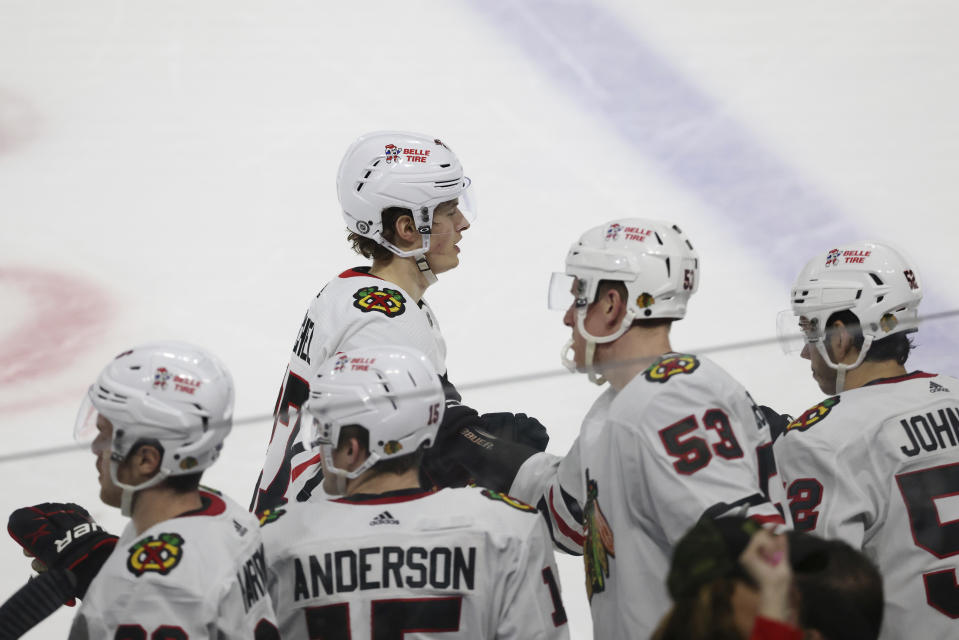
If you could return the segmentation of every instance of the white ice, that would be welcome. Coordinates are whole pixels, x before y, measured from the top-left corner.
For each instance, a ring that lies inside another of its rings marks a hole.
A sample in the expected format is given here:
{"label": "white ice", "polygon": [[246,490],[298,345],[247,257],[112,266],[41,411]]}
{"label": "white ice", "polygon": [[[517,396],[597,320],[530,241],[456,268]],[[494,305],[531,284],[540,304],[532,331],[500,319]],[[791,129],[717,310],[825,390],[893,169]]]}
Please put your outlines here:
{"label": "white ice", "polygon": [[[309,299],[338,271],[358,263],[346,246],[333,185],[342,150],[362,131],[391,128],[422,130],[441,137],[460,154],[480,194],[481,215],[462,243],[461,266],[427,293],[448,338],[450,375],[477,409],[525,411],[550,426],[552,452],[564,453],[598,389],[574,375],[470,391],[470,384],[519,373],[559,371],[558,353],[569,332],[545,305],[549,273],[561,269],[565,250],[581,231],[615,217],[636,215],[677,221],[695,242],[703,261],[702,287],[674,332],[674,346],[685,351],[775,335],[775,314],[786,306],[788,281],[772,272],[774,263],[795,274],[810,254],[762,251],[756,229],[737,226],[692,188],[661,169],[648,150],[627,140],[506,34],[512,24],[533,38],[543,13],[582,4],[583,15],[611,14],[712,105],[869,237],[896,241],[913,256],[941,311],[959,306],[954,289],[959,133],[959,57],[954,46],[959,6],[933,1],[767,3],[758,1],[646,3],[624,0],[510,3],[493,19],[477,2],[410,0],[399,2],[127,1],[1,0],[0,5],[0,428],[4,455],[70,443],[73,415],[87,385],[109,358],[130,345],[158,338],[185,339],[208,347],[228,362],[238,389],[237,416],[262,418],[237,427],[206,481],[245,502],[249,499],[270,431],[269,416],[296,331]],[[120,529],[120,514],[98,502],[93,455],[74,452],[0,461],[0,515],[37,501],[74,501],[86,506],[107,529]],[[820,399],[805,362],[770,346],[711,353],[762,402],[798,413]],[[560,571],[573,638],[591,637],[580,559],[563,558]],[[14,592],[31,572],[17,544],[0,542],[0,598]],[[63,608],[27,637],[63,638],[74,610]],[[555,64],[591,79],[587,61],[564,55],[563,38],[554,38]],[[816,230],[797,215],[788,239],[797,243]],[[698,133],[675,132],[677,153]],[[915,363],[943,358],[918,349]]]}

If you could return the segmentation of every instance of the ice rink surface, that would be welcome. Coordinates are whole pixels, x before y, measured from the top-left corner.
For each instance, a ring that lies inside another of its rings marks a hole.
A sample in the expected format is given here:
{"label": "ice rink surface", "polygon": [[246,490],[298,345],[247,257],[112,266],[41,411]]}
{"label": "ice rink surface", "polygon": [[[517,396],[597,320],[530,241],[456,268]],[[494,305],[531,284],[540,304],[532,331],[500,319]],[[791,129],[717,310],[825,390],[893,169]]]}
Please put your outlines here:
{"label": "ice rink surface", "polygon": [[[378,129],[421,130],[440,137],[458,153],[477,189],[481,215],[461,242],[461,265],[426,293],[445,330],[450,376],[477,410],[523,410],[549,425],[552,452],[565,453],[598,389],[581,377],[559,373],[558,352],[570,333],[545,303],[548,279],[579,232],[618,216],[670,219],[687,231],[702,257],[701,288],[672,334],[675,349],[707,353],[739,378],[759,401],[795,414],[821,399],[804,360],[783,355],[776,344],[745,349],[716,349],[736,342],[775,337],[775,315],[787,306],[788,285],[807,259],[844,241],[869,238],[896,242],[912,256],[924,281],[926,314],[959,308],[954,285],[959,202],[959,61],[955,43],[959,6],[944,1],[682,2],[496,0],[335,3],[313,2],[0,0],[0,457],[0,515],[41,500],[74,501],[86,506],[107,529],[120,529],[120,513],[99,503],[93,455],[78,451],[42,456],[9,456],[71,443],[73,418],[86,387],[109,358],[129,346],[157,338],[177,338],[206,346],[224,359],[236,378],[239,423],[206,481],[245,503],[251,495],[271,428],[270,414],[301,316],[313,295],[335,273],[361,262],[348,251],[333,184],[344,148],[361,132]],[[958,373],[956,321],[924,324],[909,368]],[[561,578],[573,638],[591,637],[580,559],[562,558]],[[0,542],[0,596],[12,593],[30,574],[18,546]],[[63,638],[74,610],[64,608],[27,637]],[[514,374],[550,373],[536,382],[475,386]]]}

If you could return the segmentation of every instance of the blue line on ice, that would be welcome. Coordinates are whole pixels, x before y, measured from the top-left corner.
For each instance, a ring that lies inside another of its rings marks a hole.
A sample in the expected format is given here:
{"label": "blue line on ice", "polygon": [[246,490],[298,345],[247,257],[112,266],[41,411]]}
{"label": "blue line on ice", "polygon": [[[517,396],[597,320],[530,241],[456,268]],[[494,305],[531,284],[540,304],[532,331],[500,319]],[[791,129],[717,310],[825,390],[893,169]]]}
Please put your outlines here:
{"label": "blue line on ice", "polygon": [[[734,228],[744,247],[773,275],[790,285],[805,260],[838,242],[868,238],[868,234],[785,161],[775,156],[748,128],[723,111],[722,104],[705,93],[627,27],[615,14],[594,2],[571,0],[468,0],[475,11],[485,17],[552,80],[588,111],[605,120],[621,137],[683,188],[697,196]],[[923,327],[923,357],[937,359],[957,350],[941,324]],[[947,308],[932,297],[926,285],[926,312]],[[783,307],[788,295],[784,287]],[[780,259],[790,255],[797,259]]]}

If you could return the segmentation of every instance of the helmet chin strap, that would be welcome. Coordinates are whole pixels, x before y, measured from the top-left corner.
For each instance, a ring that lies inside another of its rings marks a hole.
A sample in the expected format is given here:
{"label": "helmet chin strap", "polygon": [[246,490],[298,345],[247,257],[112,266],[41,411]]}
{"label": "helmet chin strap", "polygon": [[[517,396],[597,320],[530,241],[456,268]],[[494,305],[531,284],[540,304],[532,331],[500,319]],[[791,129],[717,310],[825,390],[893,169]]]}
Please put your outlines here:
{"label": "helmet chin strap", "polygon": [[330,444],[325,443],[320,445],[321,453],[324,459],[325,472],[328,476],[332,476],[334,483],[334,490],[326,492],[332,495],[345,495],[347,490],[347,481],[359,477],[376,463],[379,458],[375,453],[371,453],[369,457],[358,467],[352,471],[345,471],[333,465],[333,453],[334,447]]}
{"label": "helmet chin strap", "polygon": [[416,265],[420,272],[425,278],[429,286],[437,282],[437,277],[433,272],[425,255],[423,254],[416,258]]}
{"label": "helmet chin strap", "polygon": [[132,485],[118,481],[118,471],[117,473],[119,463],[111,459],[110,468],[110,474],[112,482],[121,489],[121,514],[126,517],[132,517],[132,512],[134,504],[134,499],[137,492],[157,485],[165,479],[168,474],[162,471],[157,472],[154,476],[142,483],[137,485]]}
{"label": "helmet chin strap", "polygon": [[[596,371],[594,364],[596,345],[610,343],[622,336],[631,326],[635,316],[631,310],[627,311],[618,329],[612,334],[600,337],[594,336],[587,331],[584,325],[587,308],[584,306],[577,310],[577,330],[586,340],[586,346],[584,368],[590,382],[599,385],[604,385],[608,381],[602,374]],[[578,371],[574,358],[568,357],[573,349],[573,339],[571,338],[563,347],[561,351],[561,360],[566,368],[573,372]]]}
{"label": "helmet chin strap", "polygon": [[842,393],[845,389],[845,379],[847,371],[856,368],[861,365],[864,360],[873,340],[873,336],[865,336],[864,341],[856,360],[853,364],[834,363],[828,353],[823,340],[819,340],[815,345],[817,350],[829,367],[836,371],[836,394]]}

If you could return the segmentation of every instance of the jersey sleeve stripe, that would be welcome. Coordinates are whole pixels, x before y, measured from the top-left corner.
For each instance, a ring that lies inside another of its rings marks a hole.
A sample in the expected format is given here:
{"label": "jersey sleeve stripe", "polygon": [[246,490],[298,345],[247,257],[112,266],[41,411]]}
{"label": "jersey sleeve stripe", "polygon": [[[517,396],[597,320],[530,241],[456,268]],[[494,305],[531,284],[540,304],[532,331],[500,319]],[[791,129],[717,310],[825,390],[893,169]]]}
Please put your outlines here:
{"label": "jersey sleeve stripe", "polygon": [[320,463],[321,454],[318,454],[313,457],[296,466],[291,473],[291,481],[295,481],[307,468]]}
{"label": "jersey sleeve stripe", "polygon": [[562,534],[574,542],[581,548],[585,542],[585,537],[576,531],[561,518],[557,512],[554,503],[554,491],[551,486],[549,494],[549,509],[551,517]]}

